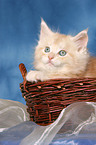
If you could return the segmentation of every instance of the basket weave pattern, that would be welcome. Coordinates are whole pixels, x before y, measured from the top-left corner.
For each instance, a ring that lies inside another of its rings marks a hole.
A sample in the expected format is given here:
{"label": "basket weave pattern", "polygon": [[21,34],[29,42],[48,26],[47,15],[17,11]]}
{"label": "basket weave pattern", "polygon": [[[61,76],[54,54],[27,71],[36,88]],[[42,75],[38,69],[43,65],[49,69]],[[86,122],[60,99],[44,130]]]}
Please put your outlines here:
{"label": "basket weave pattern", "polygon": [[72,103],[77,102],[96,102],[96,78],[82,78],[76,79],[78,78],[70,79],[57,79],[45,81],[43,82],[39,81],[35,83],[34,82],[32,83],[25,80],[25,78],[27,71],[24,65],[25,64],[20,64],[19,67],[23,77],[24,81],[24,82],[20,84],[20,88],[23,96],[26,102],[27,107],[28,106],[27,110],[30,115],[30,119],[38,124],[43,125],[47,125],[51,123],[55,120],[56,120],[63,108],[64,108]]}

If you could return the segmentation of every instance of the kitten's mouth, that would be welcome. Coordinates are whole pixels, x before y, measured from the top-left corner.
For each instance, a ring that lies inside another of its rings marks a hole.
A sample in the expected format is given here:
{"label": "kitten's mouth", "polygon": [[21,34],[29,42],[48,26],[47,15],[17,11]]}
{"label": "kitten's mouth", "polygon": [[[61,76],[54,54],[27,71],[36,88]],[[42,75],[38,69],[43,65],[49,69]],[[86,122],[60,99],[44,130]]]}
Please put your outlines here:
{"label": "kitten's mouth", "polygon": [[46,64],[49,65],[51,67],[55,67],[55,68],[59,67],[59,68],[65,65],[66,64],[59,64],[61,63],[58,64],[54,63],[51,61],[50,61]]}
{"label": "kitten's mouth", "polygon": [[52,61],[49,60],[48,64],[51,66],[55,66],[54,65],[52,62]]}

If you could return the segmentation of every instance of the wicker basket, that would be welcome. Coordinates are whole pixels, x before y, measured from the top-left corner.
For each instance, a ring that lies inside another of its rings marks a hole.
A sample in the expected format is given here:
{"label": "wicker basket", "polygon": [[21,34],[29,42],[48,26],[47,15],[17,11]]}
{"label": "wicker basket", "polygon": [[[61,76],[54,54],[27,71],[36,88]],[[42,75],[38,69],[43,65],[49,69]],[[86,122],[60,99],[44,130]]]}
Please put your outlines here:
{"label": "wicker basket", "polygon": [[55,121],[59,115],[62,109],[74,102],[83,102],[81,101],[90,102],[96,102],[96,78],[86,78],[62,79],[57,79],[45,81],[43,82],[39,81],[35,83],[35,82],[32,83],[25,80],[25,77],[27,73],[27,71],[24,65],[24,64],[20,63],[19,68],[23,77],[24,81],[20,84],[20,88],[23,96],[26,102],[27,107],[28,106],[27,110],[30,115],[30,120],[31,120],[38,124],[43,125],[47,125]]}

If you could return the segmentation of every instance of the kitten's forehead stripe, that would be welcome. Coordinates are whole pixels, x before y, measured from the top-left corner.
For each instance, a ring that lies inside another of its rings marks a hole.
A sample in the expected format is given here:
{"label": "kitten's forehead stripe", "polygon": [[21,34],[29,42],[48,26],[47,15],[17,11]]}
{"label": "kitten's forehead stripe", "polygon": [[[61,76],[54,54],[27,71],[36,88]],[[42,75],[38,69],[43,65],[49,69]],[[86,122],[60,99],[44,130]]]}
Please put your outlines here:
{"label": "kitten's forehead stripe", "polygon": [[52,44],[51,45],[53,49],[55,49],[59,51],[59,50],[64,49],[64,47],[66,46],[66,42],[65,38],[66,40],[66,35],[62,35],[57,33],[54,35],[52,42],[51,40]]}

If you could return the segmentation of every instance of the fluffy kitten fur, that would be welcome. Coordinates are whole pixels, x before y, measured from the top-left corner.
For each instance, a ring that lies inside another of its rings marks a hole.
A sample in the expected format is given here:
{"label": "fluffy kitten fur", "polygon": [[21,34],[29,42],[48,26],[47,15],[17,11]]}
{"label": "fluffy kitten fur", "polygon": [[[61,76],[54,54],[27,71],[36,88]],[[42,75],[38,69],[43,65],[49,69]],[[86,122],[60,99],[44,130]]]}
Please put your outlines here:
{"label": "fluffy kitten fur", "polygon": [[[33,81],[41,80],[42,81],[50,79],[59,78],[69,78],[88,77],[96,77],[96,58],[91,57],[88,52],[87,47],[88,39],[87,30],[84,30],[80,32],[80,33],[73,37],[74,36],[59,34],[61,33],[51,31],[45,22],[42,19],[41,24],[41,28],[40,37],[38,43],[38,44],[35,50],[35,59],[34,64],[36,71],[32,71],[32,70],[27,74],[26,78],[27,80],[32,82]],[[63,51],[63,56],[62,53],[62,49]]]}

